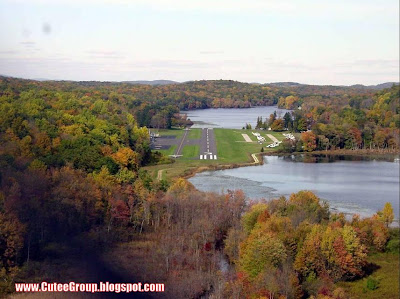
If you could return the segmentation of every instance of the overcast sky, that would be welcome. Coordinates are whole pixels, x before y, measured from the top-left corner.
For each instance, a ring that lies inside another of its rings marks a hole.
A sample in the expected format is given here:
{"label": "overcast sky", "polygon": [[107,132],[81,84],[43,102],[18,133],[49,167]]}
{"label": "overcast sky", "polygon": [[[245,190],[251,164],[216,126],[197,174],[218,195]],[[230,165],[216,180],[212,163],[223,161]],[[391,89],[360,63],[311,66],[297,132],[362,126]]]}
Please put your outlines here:
{"label": "overcast sky", "polygon": [[95,80],[110,81],[167,79],[181,81],[208,79],[230,79],[248,82],[266,82],[289,81],[313,84],[373,84],[399,80],[399,0],[172,0],[0,0],[0,74],[17,77],[77,80]]}

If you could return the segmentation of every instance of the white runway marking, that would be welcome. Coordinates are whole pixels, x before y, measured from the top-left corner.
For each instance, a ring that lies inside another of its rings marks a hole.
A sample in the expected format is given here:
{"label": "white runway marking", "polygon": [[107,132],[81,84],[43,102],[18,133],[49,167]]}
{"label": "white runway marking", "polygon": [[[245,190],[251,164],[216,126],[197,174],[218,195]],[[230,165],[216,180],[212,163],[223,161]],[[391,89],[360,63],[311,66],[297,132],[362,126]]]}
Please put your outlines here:
{"label": "white runway marking", "polygon": [[252,142],[252,141],[248,135],[246,134],[241,134],[247,143],[248,142]]}
{"label": "white runway marking", "polygon": [[203,159],[203,155],[200,155],[200,159]]}
{"label": "white runway marking", "polygon": [[211,156],[210,154],[210,160],[214,159],[213,158],[212,154]]}
{"label": "white runway marking", "polygon": [[272,135],[270,134],[266,134],[266,136],[270,138],[273,142],[279,142],[279,140]]}
{"label": "white runway marking", "polygon": [[215,154],[214,157],[215,161],[217,158],[217,156]]}

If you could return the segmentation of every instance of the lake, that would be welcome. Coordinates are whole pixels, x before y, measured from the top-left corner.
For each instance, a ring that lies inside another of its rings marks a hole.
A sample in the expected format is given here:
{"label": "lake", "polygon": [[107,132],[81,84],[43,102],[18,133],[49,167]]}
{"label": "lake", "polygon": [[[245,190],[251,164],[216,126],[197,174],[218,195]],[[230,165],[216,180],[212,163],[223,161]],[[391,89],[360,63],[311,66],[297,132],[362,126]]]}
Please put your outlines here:
{"label": "lake", "polygon": [[257,117],[262,116],[264,120],[277,110],[277,116],[283,117],[284,114],[290,110],[280,109],[276,106],[264,106],[262,107],[244,108],[240,109],[236,108],[221,108],[209,109],[195,110],[181,111],[181,113],[186,113],[188,118],[194,122],[193,128],[218,128],[218,127],[222,128],[241,129],[247,123],[251,124],[254,129],[257,119]]}
{"label": "lake", "polygon": [[321,198],[328,201],[332,210],[350,214],[358,213],[362,216],[370,216],[383,208],[385,202],[390,202],[394,209],[396,218],[399,219],[399,163],[378,160],[361,157],[332,157],[327,158],[291,155],[283,157],[273,156],[264,156],[264,165],[216,171],[210,171],[197,174],[188,180],[198,189],[204,191],[222,192],[228,190],[242,189],[247,197],[254,199],[270,199],[283,195],[287,196],[300,190],[312,190]]}

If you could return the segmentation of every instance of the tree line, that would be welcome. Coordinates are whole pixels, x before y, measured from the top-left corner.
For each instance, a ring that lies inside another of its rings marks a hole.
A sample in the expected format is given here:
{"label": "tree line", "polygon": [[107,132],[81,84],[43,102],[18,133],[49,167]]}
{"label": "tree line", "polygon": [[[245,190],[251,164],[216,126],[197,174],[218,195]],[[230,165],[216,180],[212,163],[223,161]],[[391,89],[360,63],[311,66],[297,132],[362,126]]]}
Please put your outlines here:
{"label": "tree line", "polygon": [[288,131],[302,134],[296,141],[288,140],[284,141],[281,150],[285,152],[302,151],[345,149],[385,149],[398,150],[400,146],[400,89],[399,85],[394,85],[390,88],[379,91],[371,96],[361,95],[347,96],[336,101],[335,97],[324,99],[319,97],[301,96],[289,96],[280,98],[278,104],[281,108],[294,109],[290,112],[286,112],[283,116],[279,117],[274,113],[267,118],[258,117],[255,129],[269,129],[275,131]]}

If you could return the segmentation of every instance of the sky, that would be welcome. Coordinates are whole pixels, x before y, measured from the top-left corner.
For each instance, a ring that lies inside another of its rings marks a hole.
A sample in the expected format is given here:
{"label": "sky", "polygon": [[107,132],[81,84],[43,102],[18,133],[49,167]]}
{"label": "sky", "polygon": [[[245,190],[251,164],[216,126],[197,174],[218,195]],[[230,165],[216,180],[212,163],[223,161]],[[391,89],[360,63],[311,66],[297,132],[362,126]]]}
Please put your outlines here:
{"label": "sky", "polygon": [[356,84],[376,84],[384,82],[399,82],[399,0],[179,0],[0,0],[0,74],[16,77],[34,79],[114,81],[165,79],[179,81],[210,79],[230,79],[245,82],[297,82],[311,84],[349,85]]}

